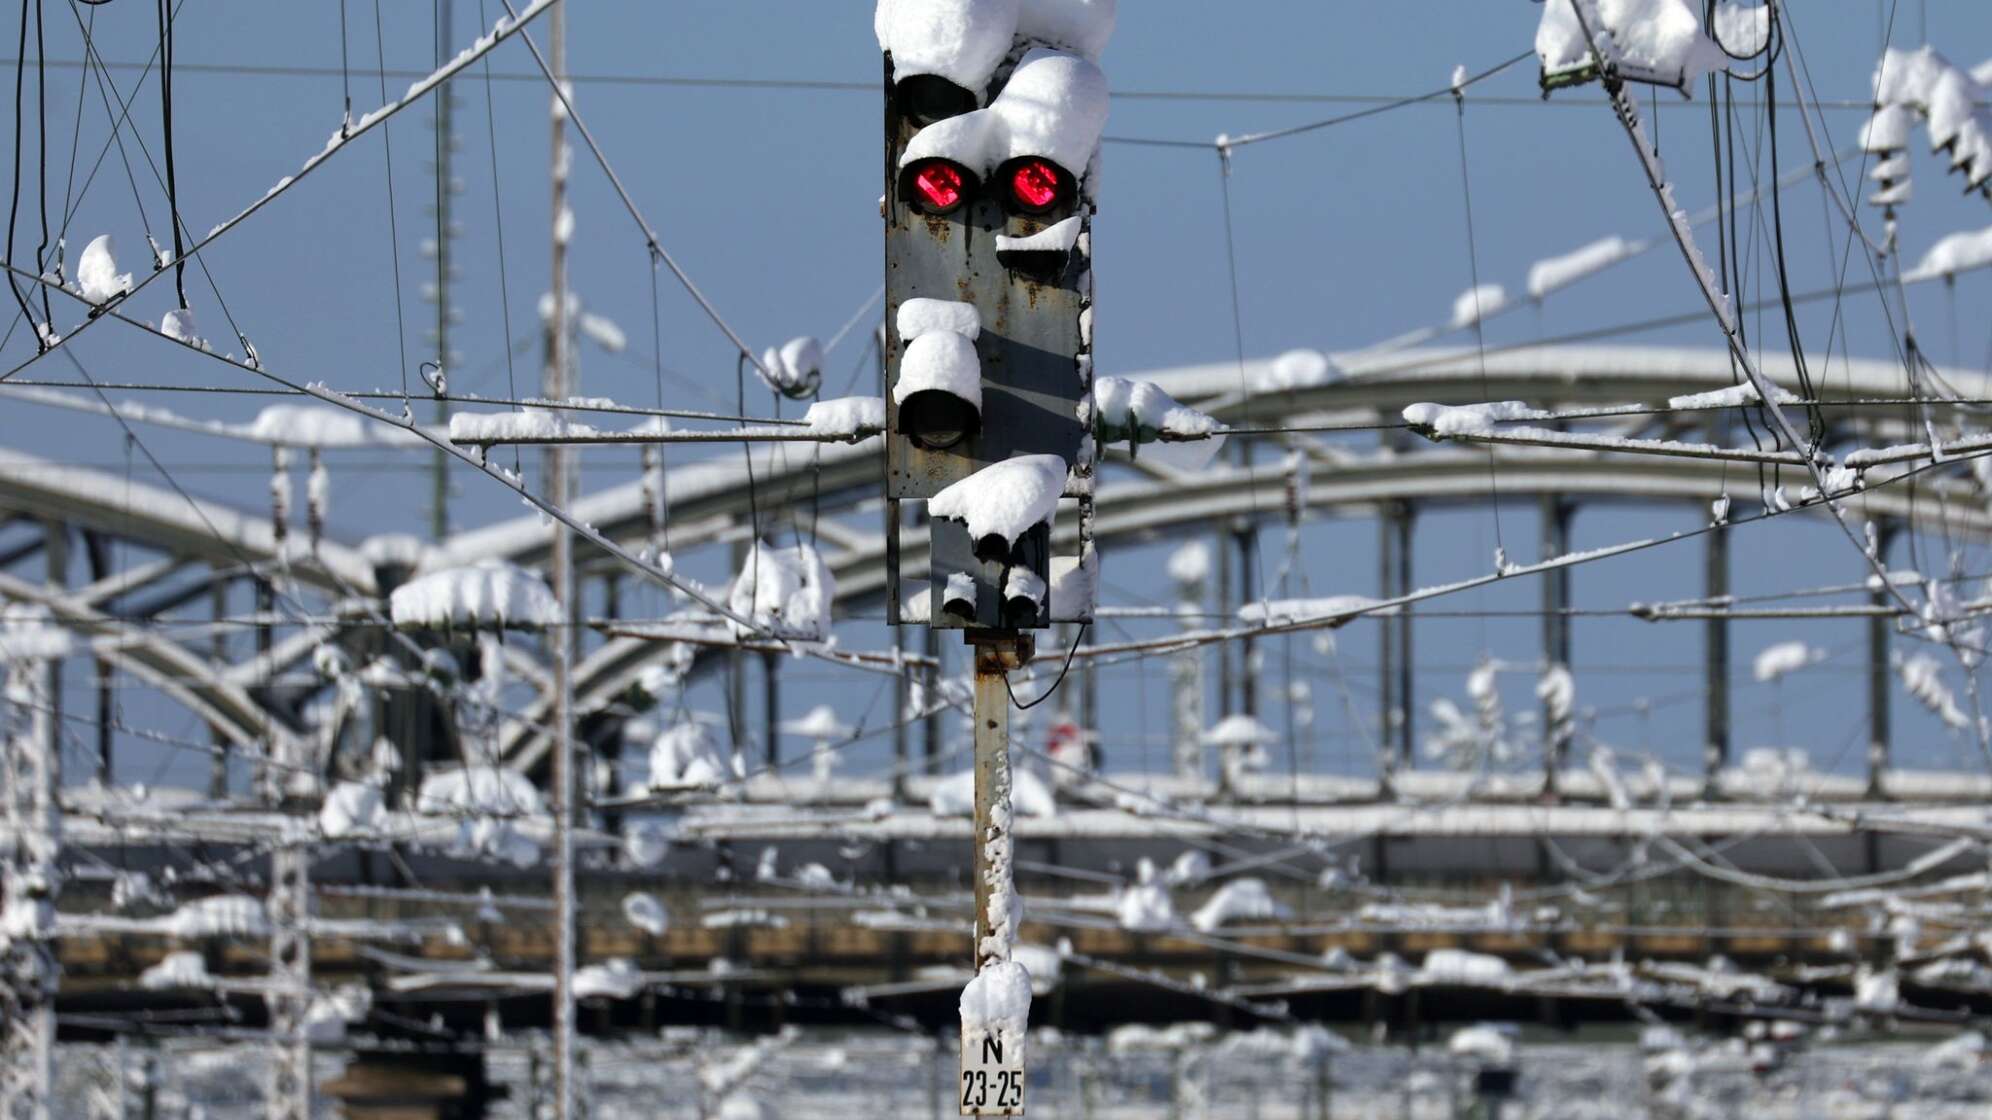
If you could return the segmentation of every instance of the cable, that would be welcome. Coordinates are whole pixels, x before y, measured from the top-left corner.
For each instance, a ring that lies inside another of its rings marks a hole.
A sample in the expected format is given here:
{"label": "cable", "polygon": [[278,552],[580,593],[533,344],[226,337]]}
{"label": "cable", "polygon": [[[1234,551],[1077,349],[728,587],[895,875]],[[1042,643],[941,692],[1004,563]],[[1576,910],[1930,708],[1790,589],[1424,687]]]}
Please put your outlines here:
{"label": "cable", "polygon": [[[1453,88],[1456,112],[1455,116],[1468,252],[1478,374],[1483,400],[1491,395],[1488,390],[1484,330],[1482,324],[1481,290],[1477,261],[1477,239],[1474,224],[1467,140],[1464,118],[1464,85]],[[1488,454],[1489,492],[1497,551],[1506,556],[1503,537],[1497,463],[1491,447]]]}
{"label": "cable", "polygon": [[[576,111],[568,89],[554,78],[538,46],[529,33],[521,30],[521,37],[532,54],[553,93],[558,99],[629,214],[639,227],[651,251],[664,262],[688,293],[740,353],[743,360],[761,368],[761,362],[663,245],[610,164],[585,121]],[[516,23],[521,23],[509,0],[499,0]],[[772,375],[772,371],[762,369],[763,373]]]}
{"label": "cable", "polygon": [[[409,384],[406,330],[404,318],[404,304],[399,263],[399,247],[397,209],[395,196],[390,123],[381,128],[385,157],[385,178],[396,331],[404,411],[409,408],[408,400]],[[384,70],[384,37],[380,0],[374,0],[377,46],[378,57]],[[380,79],[380,95],[384,104],[389,103],[384,74]],[[507,325],[507,337],[511,333]]]}
{"label": "cable", "polygon": [[[48,111],[46,89],[44,0],[35,0],[37,104],[37,192],[40,238],[36,251],[37,271],[48,272],[49,236],[47,174],[48,160],[47,151]],[[53,319],[46,288],[41,292],[44,320],[52,323]]]}
{"label": "cable", "polygon": [[[488,54],[480,63],[484,80],[483,87],[487,109],[487,130],[491,164],[491,176],[494,211],[494,236],[496,244],[498,269],[499,307],[501,313],[508,395],[516,399],[518,395],[512,348],[509,341],[514,335],[509,312],[509,286],[507,277],[497,140],[495,132],[495,109],[492,91],[490,64]],[[522,448],[514,447],[515,473],[523,475]],[[488,26],[490,22],[484,0],[478,0],[481,25]]]}
{"label": "cable", "polygon": [[170,0],[158,0],[157,12],[161,47],[160,92],[162,107],[162,127],[166,185],[174,253],[175,282],[178,305],[181,309],[189,308],[184,283],[186,259],[178,204],[175,165],[172,80],[174,57],[173,13]]}
{"label": "cable", "polygon": [[1003,676],[1004,684],[1012,704],[1019,710],[1028,710],[1035,707],[1051,697],[1059,688],[1071,666],[1073,659],[1091,624],[1090,619],[1082,625],[1072,644],[1068,649],[1067,655],[1058,675],[1046,690],[1030,703],[1019,703],[1014,692],[1011,688],[1007,672]]}
{"label": "cable", "polygon": [[1535,57],[1534,51],[1530,49],[1469,77],[1462,82],[1339,116],[1293,127],[1248,134],[1236,138],[1220,137],[1215,145],[1221,148],[1236,148],[1251,144],[1303,134],[1393,111],[1402,108],[1440,98],[1490,78],[1528,59]]}
{"label": "cable", "polygon": [[[212,228],[207,235],[190,247],[187,255],[197,255],[295,187],[348,145],[344,142],[383,124],[432,91],[439,82],[463,70],[515,35],[552,5],[553,0],[534,0],[522,15],[505,26],[496,29],[453,58],[451,62],[414,87],[400,99],[387,104],[367,115],[338,144],[329,144],[307,160],[300,169],[229,218]],[[86,319],[52,344],[45,343],[40,351],[0,373],[2,383],[42,359],[48,351],[66,346],[107,316],[100,314]],[[127,299],[154,281],[160,273],[156,271],[138,281],[127,295]]]}
{"label": "cable", "polygon": [[[29,9],[23,0],[18,36],[14,106],[14,160],[7,240],[7,258],[10,263],[13,259],[21,191],[22,149],[21,140],[24,132],[23,109],[25,97],[25,67],[20,60],[26,56]],[[17,280],[10,271],[9,283],[22,316],[31,323],[37,323]],[[38,328],[36,332],[38,349],[47,350],[46,330]]]}

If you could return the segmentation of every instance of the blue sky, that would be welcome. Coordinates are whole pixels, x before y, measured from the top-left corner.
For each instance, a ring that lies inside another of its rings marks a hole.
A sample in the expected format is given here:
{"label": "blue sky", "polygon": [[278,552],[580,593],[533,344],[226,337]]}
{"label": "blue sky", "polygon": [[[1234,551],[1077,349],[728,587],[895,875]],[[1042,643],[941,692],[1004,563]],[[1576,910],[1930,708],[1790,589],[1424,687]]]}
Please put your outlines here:
{"label": "blue sky", "polygon": [[[1464,108],[1465,183],[1459,114],[1447,98],[1238,152],[1230,178],[1244,352],[1255,357],[1297,346],[1347,350],[1446,317],[1477,261],[1480,279],[1519,289],[1529,263],[1606,235],[1654,235],[1659,214],[1596,86],[1538,100],[1530,61],[1474,88]],[[582,80],[578,105],[661,237],[741,334],[757,346],[835,330],[879,285],[879,99],[871,90],[738,88]],[[1348,103],[1159,97],[1163,94],[1402,95],[1444,87],[1456,63],[1476,72],[1529,49],[1539,8],[1525,0],[1383,4],[1143,1],[1126,4],[1103,65],[1118,92],[1111,136],[1199,140],[1308,122],[1360,107]],[[426,342],[431,134],[426,106],[393,122],[393,235],[383,142],[369,136],[205,254],[228,308],[275,370],[345,388],[397,388],[434,349]],[[175,85],[181,212],[203,231],[292,173],[338,125],[343,101],[339,4],[187,5],[176,26],[182,64],[329,69],[316,74],[183,70]],[[1236,344],[1214,151],[1110,144],[1096,225],[1100,369],[1121,374],[1232,358]],[[492,82],[458,81],[460,267],[455,388],[498,394],[507,388],[497,257],[501,222],[512,335],[532,332],[547,261],[546,90],[532,81]],[[579,75],[877,82],[880,61],[861,0],[706,0],[663,4],[571,4],[571,66]],[[1577,624],[1580,703],[1612,708],[1597,734],[1689,764],[1700,756],[1696,633],[1602,618]],[[1808,4],[1791,13],[1802,60],[1823,100],[1863,100],[1885,27],[1898,45],[1928,39],[1967,67],[1992,54],[1992,7],[1955,0],[1924,5]],[[1834,654],[1777,689],[1738,686],[1736,745],[1805,742],[1830,763],[1860,719],[1859,627],[1741,624],[1731,658],[1740,676],[1762,644],[1801,635]],[[651,352],[652,285],[641,238],[584,152],[576,155],[576,290]],[[1695,309],[1699,302],[1679,259],[1658,252],[1488,327],[1489,343],[1520,341]],[[708,408],[733,399],[731,348],[666,275],[654,306],[670,404]],[[425,524],[423,460],[335,455],[334,533],[346,538]],[[1338,668],[1358,714],[1373,715],[1375,630],[1365,623],[1342,631],[1335,662],[1297,642],[1321,718],[1308,757],[1360,769],[1368,748],[1331,700]],[[1764,529],[1739,549],[1738,592],[1856,580],[1859,559],[1822,524]],[[1432,620],[1420,625],[1423,698],[1462,695],[1462,676],[1481,654],[1522,662],[1538,656],[1535,619]],[[267,465],[254,449],[169,432],[140,432],[189,490],[256,506]],[[1579,570],[1578,604],[1603,607],[1697,592],[1700,546],[1689,544]],[[1152,662],[1103,674],[1111,757],[1163,759],[1167,676]],[[246,380],[109,324],[78,344],[76,353],[100,379],[247,384]],[[122,472],[127,450],[110,422],[14,405],[2,439],[11,446]],[[1915,295],[1924,342],[1940,362],[1984,369],[1986,279]],[[1690,209],[1712,200],[1707,104],[1661,93],[1649,100],[1663,153]],[[1901,241],[1912,258],[1945,233],[1992,224],[1983,199],[1959,198],[1935,159],[1919,153]],[[1420,535],[1420,584],[1484,572],[1498,529],[1481,506],[1432,515]],[[1375,591],[1372,522],[1313,524],[1303,538],[1314,593]],[[71,245],[110,231],[132,268],[148,232],[115,149],[77,208]],[[106,59],[142,62],[157,37],[150,10],[129,2],[86,9]],[[1819,191],[1789,194],[1792,264],[1803,288],[1830,286]],[[387,67],[426,70],[435,52],[429,3],[382,5]],[[1682,526],[1691,512],[1609,507],[1579,516],[1578,548]],[[646,403],[658,392],[646,359],[586,354],[582,390]],[[49,70],[50,190],[62,197],[81,70]],[[373,5],[347,2],[354,111],[380,103]],[[1159,544],[1107,555],[1108,584],[1132,597],[1160,597]],[[1897,693],[1898,726],[1916,758],[1952,763],[1965,751]],[[460,471],[451,519],[464,526],[518,514],[516,501]],[[1848,343],[1861,356],[1893,352],[1871,296],[1847,303]],[[244,419],[269,402],[251,397],[159,400],[204,416]],[[1537,589],[1515,584],[1442,604],[1454,609],[1530,608]],[[794,673],[790,714],[851,691],[815,672]],[[51,4],[48,56],[75,60],[82,51],[70,11]],[[1512,553],[1531,554],[1537,530],[1529,510],[1507,508],[1498,531]],[[163,197],[135,148],[129,153],[153,234],[163,233]],[[1637,343],[1715,346],[1712,323],[1628,336]],[[109,134],[93,87],[81,117],[84,168]],[[870,379],[850,342],[831,361],[829,388]],[[189,289],[207,332],[226,338],[212,293],[192,274]],[[592,483],[626,477],[635,455],[589,456]],[[1830,146],[1850,144],[1863,112],[1827,109]],[[133,114],[157,158],[158,114],[149,81]],[[500,9],[456,0],[458,42]],[[494,70],[525,75],[532,59],[515,43],[494,55]],[[1787,114],[1785,168],[1810,158]],[[1828,307],[1804,310],[1805,335],[1824,343]],[[881,643],[877,624],[853,623],[846,644]],[[154,318],[167,304],[162,282],[136,304]],[[1528,708],[1526,673],[1509,682],[1511,708]],[[530,353],[514,365],[522,390],[539,376]],[[9,365],[26,355],[19,333],[6,346]],[[43,363],[39,376],[71,377],[67,364]],[[1748,138],[1762,115],[1744,107],[1740,126]]]}

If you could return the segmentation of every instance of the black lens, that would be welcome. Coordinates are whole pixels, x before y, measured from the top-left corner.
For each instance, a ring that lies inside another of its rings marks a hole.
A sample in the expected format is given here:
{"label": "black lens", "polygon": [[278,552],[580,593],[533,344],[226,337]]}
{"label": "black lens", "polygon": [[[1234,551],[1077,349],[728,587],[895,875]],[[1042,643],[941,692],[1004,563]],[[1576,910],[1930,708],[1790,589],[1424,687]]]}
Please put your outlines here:
{"label": "black lens", "polygon": [[928,389],[911,394],[899,407],[899,419],[901,430],[918,445],[929,450],[945,450],[955,446],[974,433],[979,423],[979,412],[965,400],[947,391]]}
{"label": "black lens", "polygon": [[917,125],[923,126],[973,111],[976,107],[975,95],[966,89],[935,75],[918,75],[901,80],[897,85],[897,97],[901,114]]}

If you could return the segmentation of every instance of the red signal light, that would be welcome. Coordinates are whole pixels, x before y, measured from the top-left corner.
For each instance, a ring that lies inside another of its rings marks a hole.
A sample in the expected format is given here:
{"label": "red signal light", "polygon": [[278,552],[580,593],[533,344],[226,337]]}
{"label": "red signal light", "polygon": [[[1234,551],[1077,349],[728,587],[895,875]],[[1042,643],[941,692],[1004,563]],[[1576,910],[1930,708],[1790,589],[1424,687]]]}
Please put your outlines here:
{"label": "red signal light", "polygon": [[1011,172],[1009,185],[1013,200],[1023,210],[1036,213],[1048,210],[1058,203],[1063,192],[1063,175],[1057,167],[1042,159],[1030,159],[1016,166]]}
{"label": "red signal light", "polygon": [[949,212],[961,205],[967,193],[966,179],[961,169],[947,161],[933,160],[916,166],[911,177],[915,206],[928,213],[941,214]]}

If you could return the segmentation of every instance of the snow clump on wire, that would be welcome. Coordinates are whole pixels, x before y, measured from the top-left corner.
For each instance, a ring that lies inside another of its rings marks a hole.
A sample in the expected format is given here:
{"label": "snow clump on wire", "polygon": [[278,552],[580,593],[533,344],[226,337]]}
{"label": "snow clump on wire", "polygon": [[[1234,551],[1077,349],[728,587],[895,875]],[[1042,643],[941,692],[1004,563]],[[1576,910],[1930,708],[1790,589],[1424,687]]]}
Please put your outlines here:
{"label": "snow clump on wire", "polygon": [[395,589],[390,596],[391,617],[397,626],[439,629],[464,629],[482,627],[544,628],[559,623],[562,613],[548,586],[535,575],[503,561],[489,559],[467,566],[422,575]]}
{"label": "snow clump on wire", "polygon": [[1313,349],[1297,349],[1285,352],[1270,361],[1256,368],[1251,377],[1252,387],[1261,392],[1287,391],[1310,388],[1327,384],[1342,377],[1343,373],[1327,355]]}
{"label": "snow clump on wire", "polygon": [[1103,442],[1149,443],[1159,440],[1201,440],[1216,436],[1212,443],[1221,447],[1223,437],[1217,434],[1220,426],[1216,419],[1196,409],[1180,404],[1164,390],[1150,382],[1109,376],[1095,378],[1093,389],[1097,434]]}
{"label": "snow clump on wire", "polygon": [[[829,633],[831,606],[835,597],[835,580],[815,548],[805,543],[783,548],[756,541],[751,547],[729,591],[728,606],[734,614],[750,620],[754,628],[773,630],[784,636],[816,640]],[[737,621],[728,620],[737,637],[751,632]]]}
{"label": "snow clump on wire", "polygon": [[[1683,87],[1710,73],[1725,70],[1735,57],[1750,57],[1762,52],[1769,43],[1768,8],[1724,1],[1714,8],[1713,37],[1705,33],[1699,12],[1702,5],[1679,0],[1585,0],[1584,17],[1595,22],[1589,29],[1621,72],[1629,77]],[[1545,76],[1569,72],[1593,63],[1590,37],[1571,0],[1549,0],[1543,6],[1534,44]]]}
{"label": "snow clump on wire", "polygon": [[1283,918],[1289,914],[1288,909],[1274,899],[1262,879],[1244,878],[1227,883],[1190,917],[1190,924],[1201,932],[1210,933],[1234,918],[1251,921]]}
{"label": "snow clump on wire", "polygon": [[114,256],[114,244],[109,233],[92,239],[85,248],[77,266],[74,290],[84,299],[91,303],[101,305],[129,292],[131,285],[131,274],[118,272]]}
{"label": "snow clump on wire", "polygon": [[687,720],[659,733],[650,753],[650,786],[654,790],[690,787],[712,787],[743,775],[738,759],[725,753],[705,726],[695,720]]}
{"label": "snow clump on wire", "polygon": [[1801,641],[1794,640],[1774,644],[1763,649],[1753,661],[1753,676],[1759,683],[1770,683],[1826,659],[1825,651]]}
{"label": "snow clump on wire", "polygon": [[803,421],[813,432],[828,435],[845,435],[856,439],[881,433],[886,427],[884,400],[879,397],[866,396],[840,398],[813,402],[806,412]]}
{"label": "snow clump on wire", "polygon": [[824,355],[822,345],[814,337],[804,336],[792,339],[779,347],[771,347],[764,351],[756,372],[771,389],[793,399],[802,399],[812,394],[820,384]]}
{"label": "snow clump on wire", "polygon": [[1137,864],[1137,883],[1125,889],[1116,901],[1116,917],[1122,929],[1140,932],[1164,931],[1175,925],[1177,918],[1165,884],[1159,879],[1153,861],[1143,856]]}

